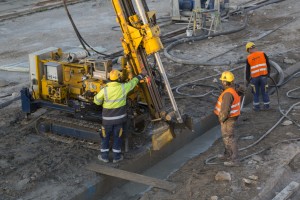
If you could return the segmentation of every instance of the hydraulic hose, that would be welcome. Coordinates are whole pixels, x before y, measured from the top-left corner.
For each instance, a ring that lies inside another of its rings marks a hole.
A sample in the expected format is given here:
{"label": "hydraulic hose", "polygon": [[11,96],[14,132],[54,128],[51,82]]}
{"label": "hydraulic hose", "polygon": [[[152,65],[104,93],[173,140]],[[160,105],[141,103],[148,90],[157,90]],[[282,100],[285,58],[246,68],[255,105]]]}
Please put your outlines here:
{"label": "hydraulic hose", "polygon": [[285,1],[283,0],[269,0],[269,1],[257,4],[256,6],[247,7],[246,3],[247,4],[249,3],[252,2],[252,1],[245,2],[241,4],[237,5],[238,9],[235,10],[231,12],[228,13],[231,15],[232,15],[237,13],[246,11],[246,12],[257,9],[261,7],[269,5],[269,4],[278,3],[282,1]]}
{"label": "hydraulic hose", "polygon": [[[294,78],[296,78],[300,77],[299,74],[300,76],[300,71],[297,72],[291,76],[287,79],[285,80],[280,84],[276,84],[276,85],[278,88],[284,85],[290,81]],[[270,87],[275,87],[275,85],[270,85]]]}
{"label": "hydraulic hose", "polygon": [[[176,92],[180,95],[181,95],[193,98],[201,98],[213,93],[215,90],[219,90],[217,89],[219,88],[211,85],[199,84],[187,84],[181,87],[176,89]],[[180,88],[186,87],[189,86],[193,86],[191,87],[200,86],[206,87],[213,88],[207,92],[203,94],[196,95],[192,95],[184,92],[179,91]]]}
{"label": "hydraulic hose", "polygon": [[[187,42],[192,41],[202,40],[208,38],[206,37],[210,37],[207,35],[205,36],[191,37],[187,37],[172,43],[168,46],[165,48],[164,52],[165,56],[175,62],[183,64],[192,65],[213,66],[218,66],[234,64],[238,64],[244,61],[242,60],[238,60],[235,62],[225,61],[227,62],[208,62],[213,59],[218,57],[230,51],[238,47],[236,47],[229,49],[229,50],[206,61],[188,60],[178,58],[170,54],[169,55],[169,50],[177,45]],[[210,36],[214,36],[223,35],[236,32],[241,30],[245,28],[247,26],[248,20],[247,10],[243,10],[246,14],[246,19],[244,20],[244,24],[241,28],[234,30],[210,35]],[[291,23],[292,22],[296,20],[294,19],[278,27],[257,39],[256,40],[260,39],[283,27],[284,26]],[[271,1],[260,4],[257,6],[251,7],[251,10],[256,9],[265,5],[266,5],[279,2],[284,0],[274,0],[276,1]],[[187,71],[182,73],[183,74],[193,70],[193,69]],[[239,47],[240,46],[242,45],[237,46]]]}
{"label": "hydraulic hose", "polygon": [[[217,73],[217,74],[210,76],[204,77],[199,79],[184,83],[181,84],[172,88],[172,89],[176,89],[176,93],[180,95],[191,97],[203,97],[209,94],[214,94],[215,89],[219,89],[217,87],[211,86],[210,87],[214,88],[214,89],[204,94],[197,95],[193,95],[180,91],[181,88],[191,85],[195,85],[198,86],[201,84],[192,84],[199,81],[201,81],[214,77],[221,75],[221,73]],[[269,61],[271,66],[274,67],[279,74],[279,80],[277,85],[282,84],[284,80],[284,73],[281,67],[275,62],[271,60]],[[237,67],[230,70],[228,71],[233,71],[244,68],[243,67],[242,65],[241,67]],[[203,86],[209,87],[207,85],[203,85],[202,83],[202,87]]]}
{"label": "hydraulic hose", "polygon": [[111,56],[100,52],[96,50],[87,43],[81,35],[77,28],[69,11],[67,7],[66,0],[62,0],[64,5],[65,10],[70,21],[75,32],[78,39],[82,46],[86,51],[89,54],[87,55],[91,55],[87,48],[86,49],[86,45],[88,47],[96,53],[103,56],[108,57],[109,57]]}
{"label": "hydraulic hose", "polygon": [[286,93],[286,96],[293,99],[300,99],[300,96],[293,96],[289,93],[295,92],[295,91],[300,89],[300,87],[297,87],[297,88],[290,90]]}
{"label": "hydraulic hose", "polygon": [[[292,119],[284,113],[284,111],[281,107],[280,101],[279,98],[279,94],[278,87],[276,87],[277,96],[279,108],[280,113],[285,117],[291,121],[297,126],[300,128],[300,124],[299,124],[294,120]],[[275,84],[275,81],[270,77],[274,84]],[[293,90],[295,90],[294,88]],[[292,91],[291,89],[290,91]]]}
{"label": "hydraulic hose", "polygon": [[246,11],[249,11],[257,9],[261,7],[266,6],[270,4],[278,3],[286,0],[271,0],[269,1],[268,1],[264,3],[259,4],[255,6],[248,8],[243,9]]}
{"label": "hydraulic hose", "polygon": [[16,97],[14,97],[14,98],[0,104],[0,109],[1,109],[8,106],[12,103],[20,99],[22,97],[18,96]]}
{"label": "hydraulic hose", "polygon": [[[271,60],[269,60],[270,65],[274,67],[277,71],[279,74],[279,79],[277,84],[276,85],[277,88],[280,84],[281,86],[284,81],[285,77],[285,76],[283,71],[281,67],[275,62]],[[273,79],[273,83],[275,82]],[[278,91],[278,88],[277,89]]]}
{"label": "hydraulic hose", "polygon": [[[285,83],[284,80],[284,73],[281,67],[275,62],[270,60],[270,64],[278,71],[279,75],[279,80],[277,84],[276,84],[275,80],[271,77],[269,77],[273,83],[276,89],[277,95],[278,107],[279,111],[282,115],[282,116],[270,129],[257,140],[253,143],[245,147],[239,149],[238,151],[242,151],[252,147],[259,143],[261,141],[278,126],[283,119],[286,118],[292,121],[296,125],[300,128],[300,124],[293,120],[288,116],[288,113],[296,106],[300,104],[300,102],[293,104],[285,113],[281,107],[279,96],[278,85],[281,85]],[[254,153],[245,157],[241,158],[240,161],[244,160],[252,156],[260,153],[280,143],[290,141],[292,140],[286,140],[277,143],[268,148],[262,150]],[[212,160],[216,159],[217,155],[207,158],[205,164],[209,165],[222,164],[217,162],[212,162]],[[300,87],[289,91],[287,93],[300,89]],[[298,73],[297,73],[292,76],[296,77]],[[291,139],[294,140],[299,140],[299,138],[295,139]]]}
{"label": "hydraulic hose", "polygon": [[[239,149],[238,151],[243,151],[254,146],[260,142],[279,125],[284,118],[286,118],[292,121],[296,125],[300,128],[300,124],[293,120],[288,116],[288,114],[295,106],[300,105],[300,102],[293,104],[285,113],[281,107],[280,102],[278,89],[277,85],[278,85],[282,84],[284,79],[280,77],[280,84],[276,84],[273,78],[269,77],[271,79],[275,86],[277,94],[278,106],[279,110],[282,115],[282,116],[270,129],[257,140],[253,143],[245,147]],[[281,141],[275,144],[270,147],[254,153],[245,157],[241,158],[240,161],[244,160],[252,156],[260,153],[280,143],[291,141],[300,140],[300,138],[296,138],[296,139]],[[223,163],[214,162],[210,162],[218,157],[217,156],[216,154],[215,156],[209,157],[209,158],[205,160],[205,164],[210,165],[222,164]],[[272,65],[276,68],[280,75],[282,77],[284,76],[283,72],[281,74],[280,71],[283,71],[278,64],[272,61]],[[300,87],[299,87],[289,91],[288,92],[287,94],[292,91],[294,91],[300,89]]]}
{"label": "hydraulic hose", "polygon": [[[188,85],[186,84],[189,84],[193,83],[204,80],[218,76],[222,75],[220,74],[222,73],[219,73],[209,76],[198,79],[188,82],[183,83],[179,85],[172,87],[172,89],[176,89],[176,93],[181,87]],[[245,66],[241,66],[239,67],[233,68],[228,71],[234,71],[242,68]]]}
{"label": "hydraulic hose", "polygon": [[241,31],[241,30],[245,29],[248,23],[248,16],[246,12],[244,23],[243,26],[233,30],[216,33],[209,35],[200,36],[190,37],[186,37],[170,44],[164,49],[164,55],[171,60],[178,63],[190,65],[196,65],[213,66],[217,66],[230,65],[231,63],[230,61],[219,63],[215,62],[211,62],[195,60],[187,60],[178,58],[174,56],[169,53],[170,49],[171,49],[180,44],[181,44],[192,41],[198,41],[206,39],[209,37],[215,37],[217,36],[230,34]]}
{"label": "hydraulic hose", "polygon": [[[287,112],[283,114],[285,115],[281,117],[268,131],[257,140],[253,143],[243,148],[241,148],[237,151],[242,151],[254,146],[264,139],[269,133],[277,127],[286,116],[295,106],[300,105],[300,102],[298,102],[294,104],[287,110]],[[205,160],[205,164],[210,165],[222,164],[224,163],[216,162],[210,162],[219,156],[216,155],[211,157],[210,157]],[[262,152],[263,151],[259,151],[254,154],[249,155],[240,159],[241,161],[246,159],[247,158],[252,157],[250,156],[255,155]]]}

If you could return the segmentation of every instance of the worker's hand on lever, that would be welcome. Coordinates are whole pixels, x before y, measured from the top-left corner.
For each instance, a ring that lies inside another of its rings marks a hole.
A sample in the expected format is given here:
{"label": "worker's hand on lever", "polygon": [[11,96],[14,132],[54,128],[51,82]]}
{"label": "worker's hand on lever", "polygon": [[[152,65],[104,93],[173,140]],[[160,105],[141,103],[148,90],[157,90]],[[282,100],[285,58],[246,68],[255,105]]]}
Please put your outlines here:
{"label": "worker's hand on lever", "polygon": [[143,68],[141,72],[142,75],[145,76],[147,75],[147,72],[145,68]]}
{"label": "worker's hand on lever", "polygon": [[147,75],[147,71],[144,69],[142,69],[141,73],[136,77],[140,80],[141,80]]}

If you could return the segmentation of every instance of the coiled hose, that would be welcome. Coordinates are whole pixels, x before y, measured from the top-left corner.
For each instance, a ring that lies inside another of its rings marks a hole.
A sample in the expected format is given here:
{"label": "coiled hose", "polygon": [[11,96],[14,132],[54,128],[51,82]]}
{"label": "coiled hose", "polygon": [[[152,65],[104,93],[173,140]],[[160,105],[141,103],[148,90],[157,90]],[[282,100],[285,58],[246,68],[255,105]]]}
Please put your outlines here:
{"label": "coiled hose", "polygon": [[[214,91],[215,91],[219,88],[214,86],[202,84],[198,84],[194,83],[197,82],[205,80],[211,78],[216,77],[221,75],[221,73],[218,73],[216,74],[198,79],[175,86],[171,89],[175,89],[175,92],[180,95],[193,98],[199,98],[204,97],[210,94],[214,95]],[[186,92],[181,91],[184,89],[181,89],[188,86],[199,86],[210,87],[213,89],[203,94],[195,95],[189,94]],[[270,65],[275,68],[279,75],[279,80],[277,84],[275,85],[282,85],[282,84],[284,81],[284,73],[281,67],[275,62],[271,60],[270,61]],[[229,70],[229,71],[233,71],[238,70],[244,68],[244,66],[240,66]]]}
{"label": "coiled hose", "polygon": [[193,37],[183,38],[168,45],[164,50],[164,55],[171,60],[178,63],[190,65],[195,65],[212,66],[229,65],[232,63],[229,61],[220,63],[214,62],[210,62],[195,60],[187,60],[175,57],[168,52],[177,45],[192,41],[198,41],[206,39],[209,37],[213,37],[217,36],[230,34],[241,31],[241,30],[245,29],[248,23],[248,16],[246,13],[243,26],[233,30],[216,33],[210,35],[198,36]]}

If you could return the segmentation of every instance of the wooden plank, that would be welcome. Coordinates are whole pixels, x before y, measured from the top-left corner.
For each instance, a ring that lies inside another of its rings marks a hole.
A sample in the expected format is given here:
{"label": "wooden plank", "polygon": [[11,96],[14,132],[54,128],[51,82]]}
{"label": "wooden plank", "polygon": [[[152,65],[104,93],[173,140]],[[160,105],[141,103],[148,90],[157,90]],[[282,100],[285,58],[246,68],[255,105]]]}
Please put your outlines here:
{"label": "wooden plank", "polygon": [[93,163],[88,165],[87,168],[88,169],[95,172],[115,177],[135,182],[144,184],[163,189],[170,191],[172,191],[176,188],[176,184],[166,181],[151,177],[145,176],[140,174],[129,172],[127,171],[101,165]]}
{"label": "wooden plank", "polygon": [[293,181],[288,185],[279,193],[271,200],[287,200],[299,187],[299,183],[298,183],[294,181]]}

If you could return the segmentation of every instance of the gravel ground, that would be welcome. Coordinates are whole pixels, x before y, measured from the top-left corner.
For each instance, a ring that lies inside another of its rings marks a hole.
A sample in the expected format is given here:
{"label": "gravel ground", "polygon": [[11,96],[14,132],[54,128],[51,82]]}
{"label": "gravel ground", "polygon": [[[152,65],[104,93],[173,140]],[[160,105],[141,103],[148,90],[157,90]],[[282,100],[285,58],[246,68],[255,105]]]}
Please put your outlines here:
{"label": "gravel ground", "polygon": [[[37,133],[33,126],[27,126],[20,108],[20,100],[1,110],[0,133],[1,138],[0,147],[0,199],[68,199],[81,192],[98,181],[102,178],[85,169],[86,164],[95,160],[98,152],[83,147],[78,143],[67,144],[54,141]],[[208,199],[215,195],[222,199],[250,199],[256,196],[265,186],[268,179],[273,175],[274,171],[290,161],[294,155],[300,152],[300,144],[296,142],[278,145],[259,155],[262,160],[257,161],[252,158],[244,161],[241,167],[229,168],[220,165],[214,166],[203,165],[204,160],[211,155],[222,152],[222,141],[218,140],[208,151],[192,159],[169,178],[170,181],[178,183],[179,187],[173,194],[155,188],[144,194],[143,199]],[[287,0],[280,3],[267,6],[251,12],[249,16],[249,23],[246,29],[237,33],[213,38],[206,40],[180,45],[173,49],[170,53],[182,58],[207,60],[231,49],[233,50],[217,58],[216,61],[227,61],[245,57],[244,44],[251,39],[259,37],[271,30],[275,31],[256,41],[257,47],[264,51],[285,70],[292,65],[284,62],[285,57],[299,63],[299,50],[288,51],[298,48],[300,44],[299,34],[300,26],[299,14],[300,4],[298,0]],[[6,21],[0,22],[0,66],[15,65],[26,68],[28,54],[51,46],[60,47],[78,47],[79,44],[62,7]],[[69,8],[79,29],[86,40],[94,46],[100,47],[107,52],[114,52],[121,47],[118,39],[121,35],[119,31],[112,31],[112,26],[116,26],[114,13],[109,1],[90,1],[70,6]],[[277,109],[277,100],[274,93],[271,97],[272,110],[266,112],[254,113],[248,104],[240,118],[237,134],[239,138],[251,135],[256,139],[260,136],[278,120],[280,115]],[[197,66],[195,70],[170,80],[172,86],[197,79],[237,66],[215,66],[211,67],[186,65],[175,63],[169,60],[160,53],[169,78]],[[7,97],[0,97],[0,104],[14,97],[22,87],[28,85],[28,73],[0,71],[0,87],[1,95],[12,95]],[[216,100],[215,96],[210,95],[203,98],[178,98],[177,102],[181,111],[195,117],[200,118],[211,113]],[[252,149],[242,152],[242,156],[250,154],[284,139],[299,137],[299,127],[294,125],[286,126],[279,125],[268,137]],[[291,81],[280,89],[280,98],[282,107],[286,109],[298,100],[285,98],[285,92],[300,85],[299,78]],[[158,12],[158,18],[169,14],[169,0],[147,2],[149,6]],[[226,182],[216,182],[214,177],[218,171],[228,171],[232,177],[232,181]],[[260,178],[255,184],[249,185],[243,184],[242,179],[251,175],[256,175]],[[183,89],[192,94],[197,94],[205,92],[207,88],[192,86]],[[243,17],[234,16],[229,18],[229,22],[237,26],[241,26]],[[291,117],[295,120],[300,121],[299,108],[292,110]],[[243,83],[243,71],[235,71],[238,83]],[[240,148],[254,141],[239,140]],[[178,27],[165,27],[162,31],[169,31]],[[213,79],[209,79],[201,83],[211,85]],[[9,1],[0,1],[1,9],[3,5],[7,5]],[[239,0],[234,2],[238,4],[246,1]],[[293,164],[297,167],[298,158]]]}

